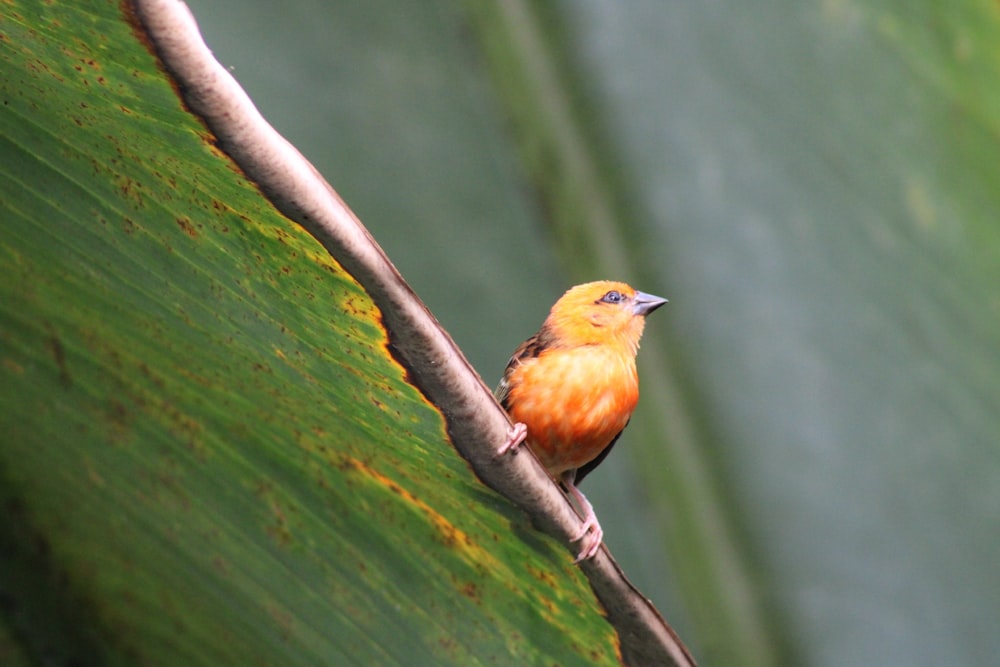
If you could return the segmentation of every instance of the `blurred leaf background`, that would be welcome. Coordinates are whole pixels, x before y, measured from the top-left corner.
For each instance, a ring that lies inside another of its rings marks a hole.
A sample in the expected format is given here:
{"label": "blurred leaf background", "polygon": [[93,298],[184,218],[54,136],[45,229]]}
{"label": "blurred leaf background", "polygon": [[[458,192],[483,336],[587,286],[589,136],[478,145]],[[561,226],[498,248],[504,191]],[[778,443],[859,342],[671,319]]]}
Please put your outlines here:
{"label": "blurred leaf background", "polygon": [[757,0],[742,3],[581,0],[546,3],[338,2],[299,0],[280,4],[200,0],[190,3],[210,44],[273,124],[306,154],[355,210],[489,383],[497,379],[511,350],[539,325],[549,306],[568,285],[590,279],[621,278],[672,301],[650,321],[640,360],[644,395],[633,423],[615,453],[585,485],[606,528],[608,544],[637,585],[657,603],[704,664],[875,665],[988,665],[1000,651],[1000,408],[1000,159],[1000,11],[996,4],[830,0],[800,3]]}

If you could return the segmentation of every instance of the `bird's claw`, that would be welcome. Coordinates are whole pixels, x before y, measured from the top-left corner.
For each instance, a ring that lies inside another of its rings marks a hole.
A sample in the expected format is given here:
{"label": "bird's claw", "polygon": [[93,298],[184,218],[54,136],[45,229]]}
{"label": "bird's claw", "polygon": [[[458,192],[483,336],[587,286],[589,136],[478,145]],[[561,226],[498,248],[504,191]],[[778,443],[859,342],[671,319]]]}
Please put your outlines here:
{"label": "bird's claw", "polygon": [[[571,542],[583,541],[581,549],[573,563],[577,564],[585,560],[591,559],[595,556],[603,541],[603,530],[597,521],[596,516],[591,516],[585,520],[581,530],[577,535],[571,538]],[[589,540],[585,539],[589,536]]]}
{"label": "bird's claw", "polygon": [[509,428],[506,440],[497,451],[497,455],[500,456],[512,451],[516,451],[520,444],[523,443],[527,435],[527,428],[525,424],[520,422],[516,422]]}
{"label": "bird's claw", "polygon": [[582,548],[574,562],[574,564],[593,558],[596,554],[603,540],[603,530],[600,525],[595,512],[591,504],[580,490],[575,486],[575,469],[564,473],[561,479],[563,485],[576,502],[583,515],[583,525],[577,534],[571,538],[572,543],[582,541]]}

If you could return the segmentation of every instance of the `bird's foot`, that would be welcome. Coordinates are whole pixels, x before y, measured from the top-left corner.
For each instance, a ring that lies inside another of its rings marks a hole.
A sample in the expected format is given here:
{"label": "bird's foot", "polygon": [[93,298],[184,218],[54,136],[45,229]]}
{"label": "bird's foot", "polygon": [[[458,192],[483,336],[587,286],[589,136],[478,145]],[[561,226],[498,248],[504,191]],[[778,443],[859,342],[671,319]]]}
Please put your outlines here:
{"label": "bird's foot", "polygon": [[501,456],[512,451],[516,451],[519,446],[525,439],[527,435],[527,428],[524,423],[518,422],[512,425],[508,431],[506,440],[497,451],[497,456]]}
{"label": "bird's foot", "polygon": [[603,530],[597,520],[593,514],[585,520],[581,532],[570,540],[574,542],[581,541],[581,549],[573,563],[575,564],[593,558],[596,554],[603,541]]}
{"label": "bird's foot", "polygon": [[582,541],[582,547],[574,563],[578,563],[591,558],[595,556],[603,540],[603,530],[600,525],[593,507],[584,495],[576,486],[574,482],[576,471],[568,471],[562,475],[562,483],[573,497],[583,514],[583,524],[579,532],[571,538],[572,542]]}

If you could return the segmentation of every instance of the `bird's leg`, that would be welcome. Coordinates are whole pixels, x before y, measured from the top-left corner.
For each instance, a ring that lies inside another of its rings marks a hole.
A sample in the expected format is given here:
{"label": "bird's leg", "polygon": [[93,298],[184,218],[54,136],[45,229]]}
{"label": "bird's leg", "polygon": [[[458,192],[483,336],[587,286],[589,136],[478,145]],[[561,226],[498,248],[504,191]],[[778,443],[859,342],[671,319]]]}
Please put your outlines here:
{"label": "bird's leg", "polygon": [[[583,513],[583,526],[579,533],[570,540],[574,542],[583,540],[581,549],[574,563],[593,558],[603,541],[603,531],[597,519],[596,514],[591,504],[580,490],[576,487],[574,478],[576,474],[576,470],[570,470],[562,473],[561,480],[562,484],[574,498],[579,508]],[[590,538],[585,540],[589,533]]]}
{"label": "bird's leg", "polygon": [[520,444],[525,440],[527,433],[527,428],[524,423],[518,422],[512,425],[508,431],[506,440],[497,451],[497,456],[501,456],[511,451],[516,451]]}

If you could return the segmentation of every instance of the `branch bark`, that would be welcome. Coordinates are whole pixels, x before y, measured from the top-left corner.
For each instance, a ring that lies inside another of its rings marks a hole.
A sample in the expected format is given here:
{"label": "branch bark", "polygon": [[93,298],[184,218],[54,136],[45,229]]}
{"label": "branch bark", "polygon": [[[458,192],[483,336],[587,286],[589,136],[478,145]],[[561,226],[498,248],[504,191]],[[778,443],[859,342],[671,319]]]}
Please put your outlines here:
{"label": "branch bark", "polygon": [[[234,78],[218,63],[202,39],[191,11],[181,0],[133,0],[134,15],[167,72],[175,79],[187,105],[205,121],[223,149],[284,215],[304,226],[363,287],[382,313],[394,352],[421,390],[444,414],[452,443],[483,481],[526,511],[536,527],[576,548],[569,539],[581,529],[581,519],[532,455],[494,456],[511,423],[475,370],[405,281],[368,231],[312,165],[263,118]],[[648,599],[629,582],[604,545],[596,557],[580,564],[618,634],[623,658],[628,665],[670,665],[685,667],[695,664],[687,649]]]}

